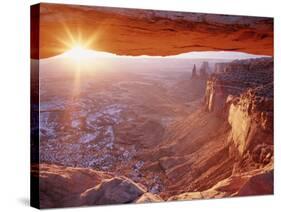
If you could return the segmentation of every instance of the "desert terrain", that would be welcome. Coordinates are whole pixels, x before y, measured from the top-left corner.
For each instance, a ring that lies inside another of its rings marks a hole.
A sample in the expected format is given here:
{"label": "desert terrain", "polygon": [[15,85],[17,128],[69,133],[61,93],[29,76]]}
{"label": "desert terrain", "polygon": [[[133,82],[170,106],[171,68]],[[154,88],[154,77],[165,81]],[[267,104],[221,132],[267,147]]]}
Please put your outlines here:
{"label": "desert terrain", "polygon": [[[134,202],[148,202],[205,198],[213,198],[259,194],[271,194],[273,190],[273,92],[273,63],[271,58],[228,61],[213,61],[209,63],[203,60],[185,61],[186,65],[172,71],[164,66],[151,72],[141,60],[142,65],[138,64],[136,70],[128,70],[119,65],[118,71],[109,69],[101,72],[80,72],[77,80],[77,72],[69,70],[44,72],[45,68],[52,67],[52,63],[42,64],[40,79],[40,165],[39,174],[35,168],[33,175],[40,177],[40,196],[43,208],[53,207]],[[75,189],[65,190],[68,184],[74,185]],[[116,190],[116,194],[108,195]]]}
{"label": "desert terrain", "polygon": [[274,95],[273,18],[177,12],[51,4],[44,3],[33,6],[31,12],[31,69],[31,183],[31,204],[40,208],[68,207],[76,206],[185,200],[273,194],[274,134]]}

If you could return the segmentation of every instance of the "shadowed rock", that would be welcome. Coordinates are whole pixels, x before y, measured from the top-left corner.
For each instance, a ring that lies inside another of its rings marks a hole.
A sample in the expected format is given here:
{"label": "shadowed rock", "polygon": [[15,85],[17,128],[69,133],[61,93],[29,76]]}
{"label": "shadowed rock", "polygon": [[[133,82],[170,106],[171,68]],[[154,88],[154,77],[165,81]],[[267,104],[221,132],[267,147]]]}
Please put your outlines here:
{"label": "shadowed rock", "polygon": [[89,205],[112,204],[128,203],[133,202],[143,194],[146,192],[145,190],[136,184],[132,181],[130,179],[126,178],[115,177],[115,178],[101,182],[101,184],[96,187],[87,190],[81,194],[81,199],[84,205]]}
{"label": "shadowed rock", "polygon": [[200,68],[200,73],[199,77],[202,79],[206,80],[208,78],[210,71],[209,65],[208,62],[204,61],[206,62],[203,62]]}
{"label": "shadowed rock", "polygon": [[190,192],[184,193],[170,197],[169,200],[186,200],[203,199],[218,198],[239,196],[262,195],[268,195],[273,194],[273,171],[271,166],[259,170],[255,170],[250,172],[243,173],[239,175],[235,175],[225,179],[219,182],[211,188],[203,191],[197,192]]}
{"label": "shadowed rock", "polygon": [[162,199],[157,195],[147,193],[146,189],[142,186],[125,177],[115,177],[110,173],[102,172],[87,168],[76,168],[45,164],[40,164],[40,168],[32,169],[32,177],[37,178],[39,177],[39,186],[40,208],[72,207],[76,206],[108,204],[116,204],[136,202],[135,203],[161,201]]}

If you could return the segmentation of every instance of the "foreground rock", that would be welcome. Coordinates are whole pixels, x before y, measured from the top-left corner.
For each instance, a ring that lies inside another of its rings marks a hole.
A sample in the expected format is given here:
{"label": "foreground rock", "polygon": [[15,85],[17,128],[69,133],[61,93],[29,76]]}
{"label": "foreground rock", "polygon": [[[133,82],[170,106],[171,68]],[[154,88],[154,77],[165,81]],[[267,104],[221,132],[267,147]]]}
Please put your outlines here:
{"label": "foreground rock", "polygon": [[109,204],[128,203],[133,202],[138,198],[145,193],[145,189],[140,187],[132,181],[127,178],[116,177],[111,179],[102,181],[99,185],[93,188],[91,188],[82,193],[80,197],[85,205],[92,205]]}
{"label": "foreground rock", "polygon": [[134,202],[139,203],[144,203],[159,202],[164,201],[159,195],[153,194],[148,192],[146,193],[145,193]]}
{"label": "foreground rock", "polygon": [[[95,42],[90,43],[89,48],[96,50],[112,52],[116,54],[131,55],[172,55],[194,51],[241,51],[263,55],[273,55],[273,18],[221,15],[207,14],[144,10],[113,8],[91,7],[70,5],[50,4],[40,4],[40,21],[42,24],[42,31],[40,39],[40,57],[44,58],[57,55],[65,51],[64,47],[56,37],[66,38],[66,34],[65,30],[60,24],[67,26],[70,32],[76,32],[76,26],[79,25],[80,32],[84,38],[90,38],[95,37]],[[36,59],[36,54],[31,56]],[[56,19],[49,18],[56,17]]]}
{"label": "foreground rock", "polygon": [[134,202],[139,203],[161,201],[162,199],[158,196],[153,194],[147,193],[145,188],[141,185],[137,184],[125,177],[115,177],[110,173],[101,172],[86,168],[76,168],[45,164],[41,164],[39,173],[34,170],[32,173],[32,177],[39,177],[40,185],[40,208],[70,207],[77,206],[90,205],[113,204],[130,203]]}
{"label": "foreground rock", "polygon": [[271,166],[268,167],[249,172],[234,175],[219,182],[210,189],[199,192],[189,192],[174,196],[170,197],[169,200],[185,200],[202,199],[219,198],[228,197],[258,195],[266,195],[273,194],[273,171]]}

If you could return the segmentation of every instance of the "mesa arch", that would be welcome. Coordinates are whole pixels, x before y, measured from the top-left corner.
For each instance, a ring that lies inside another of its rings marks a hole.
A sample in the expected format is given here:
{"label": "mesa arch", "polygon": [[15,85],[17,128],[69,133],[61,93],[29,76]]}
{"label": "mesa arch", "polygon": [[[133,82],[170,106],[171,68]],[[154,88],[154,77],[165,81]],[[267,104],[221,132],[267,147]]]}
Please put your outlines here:
{"label": "mesa arch", "polygon": [[[31,9],[31,24],[34,29],[40,25],[40,30],[33,30],[31,33],[31,57],[35,59],[51,57],[62,53],[67,50],[66,43],[73,39],[80,39],[83,41],[90,41],[87,48],[123,55],[159,55],[163,56],[172,55],[193,51],[210,51],[214,50],[237,51],[256,54],[273,56],[273,18],[242,16],[217,15],[213,14],[191,13],[159,11],[102,7],[93,7],[74,5],[52,4],[42,3]],[[38,40],[35,36],[40,35]]]}

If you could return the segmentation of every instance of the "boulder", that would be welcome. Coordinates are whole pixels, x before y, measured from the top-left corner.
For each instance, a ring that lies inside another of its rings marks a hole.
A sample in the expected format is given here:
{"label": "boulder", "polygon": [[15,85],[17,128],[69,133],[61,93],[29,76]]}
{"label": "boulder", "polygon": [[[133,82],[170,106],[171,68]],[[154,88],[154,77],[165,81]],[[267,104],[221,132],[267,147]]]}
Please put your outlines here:
{"label": "boulder", "polygon": [[40,208],[46,208],[69,207],[89,205],[115,204],[128,203],[158,202],[163,200],[157,195],[148,193],[144,187],[123,176],[115,177],[110,173],[98,171],[88,168],[81,168],[67,167],[51,164],[40,164],[39,169],[36,165],[32,170],[32,178],[39,178],[39,186]]}
{"label": "boulder", "polygon": [[238,175],[234,175],[219,182],[215,185],[209,189],[198,192],[188,192],[173,196],[168,199],[169,201],[178,200],[186,200],[203,199],[218,198],[239,196],[262,195],[266,195],[273,194],[273,170],[271,165],[270,165],[264,169],[256,170],[248,172],[243,173]]}
{"label": "boulder", "polygon": [[260,195],[264,195],[273,194],[273,170],[270,170],[270,171],[256,175],[248,179],[248,180],[244,185],[239,191],[237,194],[237,196],[241,196]]}
{"label": "boulder", "polygon": [[150,193],[146,192],[148,193],[145,193],[141,196],[134,202],[139,203],[147,203],[156,202],[160,202],[164,201],[160,196],[155,194]]}
{"label": "boulder", "polygon": [[112,204],[129,203],[133,202],[146,192],[145,189],[135,183],[129,179],[124,177],[116,177],[111,179],[102,181],[99,185],[93,188],[91,188],[87,190],[80,195],[81,200],[83,203],[83,205],[95,205]]}

